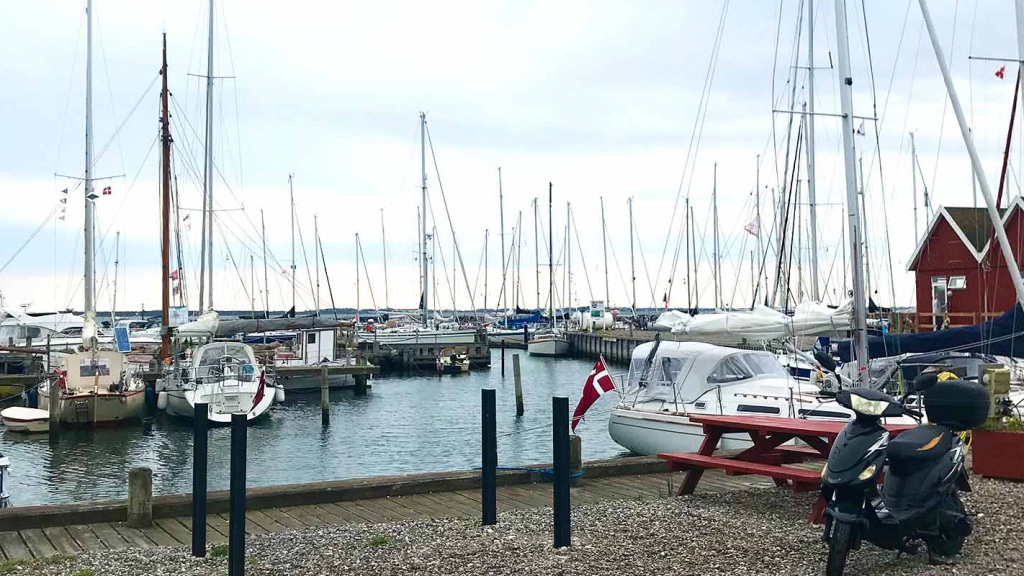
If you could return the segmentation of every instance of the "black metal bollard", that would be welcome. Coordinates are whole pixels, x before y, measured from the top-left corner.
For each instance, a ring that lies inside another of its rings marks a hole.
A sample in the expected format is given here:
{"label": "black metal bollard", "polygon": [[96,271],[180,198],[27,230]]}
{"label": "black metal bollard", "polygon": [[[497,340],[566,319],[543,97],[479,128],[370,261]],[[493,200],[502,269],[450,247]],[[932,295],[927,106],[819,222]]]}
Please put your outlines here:
{"label": "black metal bollard", "polygon": [[192,526],[192,556],[197,557],[205,557],[206,553],[207,530],[206,526],[207,508],[207,474],[208,452],[208,406],[205,402],[194,404],[193,429],[194,438],[193,453]]}
{"label": "black metal bollard", "polygon": [[569,407],[568,398],[556,396],[552,398],[553,420],[553,459],[554,475],[553,498],[554,532],[554,548],[571,546],[570,511],[570,460],[569,437]]}
{"label": "black metal bollard", "polygon": [[482,507],[482,525],[496,525],[496,480],[497,458],[496,431],[496,391],[492,389],[481,389],[482,405],[482,485],[481,501]]}
{"label": "black metal bollard", "polygon": [[247,414],[233,414],[231,420],[230,489],[229,500],[229,576],[244,576],[245,555],[244,548],[245,529],[246,481],[246,448]]}

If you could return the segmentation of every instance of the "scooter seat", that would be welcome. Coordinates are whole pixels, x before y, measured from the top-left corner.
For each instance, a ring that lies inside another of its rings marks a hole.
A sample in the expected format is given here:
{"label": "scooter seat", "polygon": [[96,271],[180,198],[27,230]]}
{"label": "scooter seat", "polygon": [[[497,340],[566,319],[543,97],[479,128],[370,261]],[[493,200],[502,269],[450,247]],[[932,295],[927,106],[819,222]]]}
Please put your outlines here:
{"label": "scooter seat", "polygon": [[939,425],[922,425],[901,434],[889,442],[887,453],[890,459],[901,461],[913,460],[925,461],[938,459],[952,448],[952,441],[953,435],[949,428]]}

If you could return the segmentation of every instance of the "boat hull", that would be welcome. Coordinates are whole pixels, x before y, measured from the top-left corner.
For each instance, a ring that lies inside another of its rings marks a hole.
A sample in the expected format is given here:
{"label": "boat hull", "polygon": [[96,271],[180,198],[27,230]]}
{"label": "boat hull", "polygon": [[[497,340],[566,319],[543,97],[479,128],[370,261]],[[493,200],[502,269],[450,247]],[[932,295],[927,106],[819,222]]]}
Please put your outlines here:
{"label": "boat hull", "polygon": [[568,340],[558,339],[537,339],[528,343],[527,348],[528,354],[535,356],[541,356],[554,357],[565,356],[569,354],[570,347]]}
{"label": "boat hull", "polygon": [[[139,387],[123,393],[79,393],[62,396],[59,400],[58,412],[61,425],[70,426],[115,426],[140,418],[145,399],[145,387]],[[48,388],[40,387],[39,398],[39,409],[49,410],[50,396]]]}
{"label": "boat hull", "polygon": [[49,432],[49,415],[45,411],[28,408],[12,407],[0,412],[0,417],[7,431],[13,432],[34,433]]}
{"label": "boat hull", "polygon": [[[198,399],[213,397],[214,391],[213,386],[200,386],[196,389],[174,390],[166,390],[167,396],[166,412],[172,416],[184,418],[195,418],[194,406]],[[264,396],[247,414],[247,421],[251,423],[268,415],[274,401],[276,388],[267,386]],[[208,403],[208,421],[213,424],[228,425],[231,421],[231,415],[213,412]]]}
{"label": "boat hull", "polygon": [[[695,452],[699,450],[705,437],[702,425],[690,422],[686,416],[667,413],[654,413],[618,408],[611,412],[608,425],[609,435],[617,444],[636,454],[645,455],[674,452]],[[719,445],[719,449],[744,449],[754,446],[748,435],[725,435]]]}
{"label": "boat hull", "polygon": [[[298,376],[279,376],[276,379],[277,384],[283,387],[286,392],[315,392],[321,390],[320,375]],[[328,380],[328,389],[337,389],[354,387],[354,378],[350,375],[329,375]]]}

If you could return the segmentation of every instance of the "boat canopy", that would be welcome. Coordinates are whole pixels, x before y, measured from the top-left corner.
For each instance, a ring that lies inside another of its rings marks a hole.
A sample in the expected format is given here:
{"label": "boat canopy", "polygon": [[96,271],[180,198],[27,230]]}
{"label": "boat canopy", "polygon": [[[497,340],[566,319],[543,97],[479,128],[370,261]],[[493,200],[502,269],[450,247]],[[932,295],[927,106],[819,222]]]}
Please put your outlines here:
{"label": "boat canopy", "polygon": [[699,314],[692,317],[682,312],[668,311],[662,314],[655,323],[654,330],[669,330],[673,333],[704,337],[730,335],[757,341],[783,339],[795,336],[812,336],[837,334],[849,331],[851,324],[852,303],[848,300],[834,310],[820,302],[806,301],[798,305],[791,316],[765,306],[756,306],[751,310],[728,311]]}
{"label": "boat canopy", "polygon": [[629,401],[643,401],[653,399],[681,402],[690,402],[715,387],[728,385],[766,376],[788,378],[788,373],[773,354],[763,351],[754,351],[723,347],[699,342],[668,342],[662,341],[655,354],[645,382],[641,382],[644,369],[655,343],[649,342],[636,347],[633,351],[624,396]]}
{"label": "boat canopy", "polygon": [[214,337],[238,334],[285,330],[296,330],[318,328],[331,328],[344,325],[351,325],[351,321],[344,321],[312,317],[257,319],[239,320],[221,320],[216,312],[207,312],[195,320],[179,327],[176,331],[176,336],[181,338],[190,337]]}

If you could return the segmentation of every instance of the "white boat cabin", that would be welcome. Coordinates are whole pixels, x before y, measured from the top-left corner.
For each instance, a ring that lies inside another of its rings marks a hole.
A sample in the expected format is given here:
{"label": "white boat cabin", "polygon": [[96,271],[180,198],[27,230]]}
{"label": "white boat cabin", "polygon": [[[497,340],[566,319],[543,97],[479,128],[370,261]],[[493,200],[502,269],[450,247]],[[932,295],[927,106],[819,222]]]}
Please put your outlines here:
{"label": "white boat cabin", "polygon": [[293,348],[293,352],[289,353],[281,351],[275,354],[275,363],[282,366],[291,366],[312,365],[327,362],[334,362],[336,358],[336,329],[308,329],[298,331],[296,335],[296,344]]}

